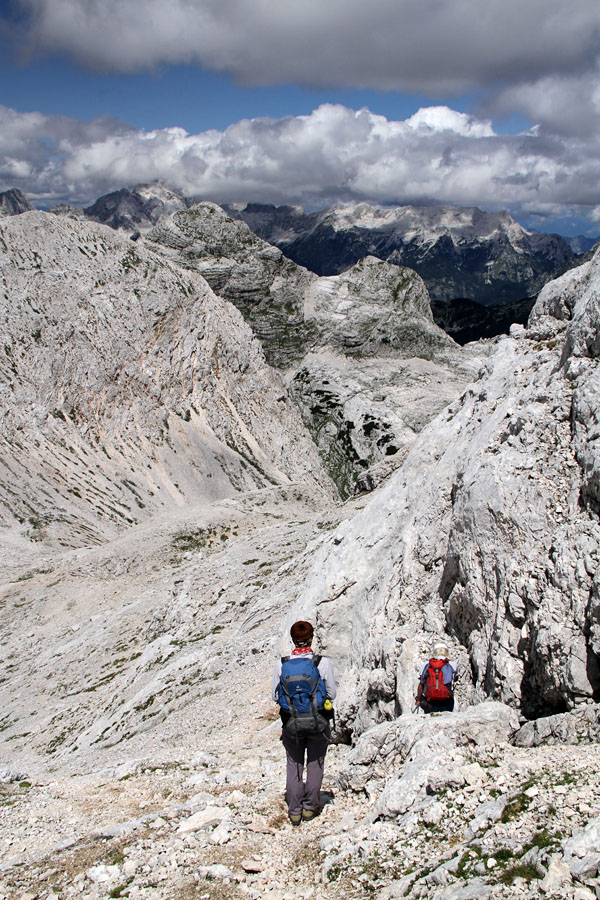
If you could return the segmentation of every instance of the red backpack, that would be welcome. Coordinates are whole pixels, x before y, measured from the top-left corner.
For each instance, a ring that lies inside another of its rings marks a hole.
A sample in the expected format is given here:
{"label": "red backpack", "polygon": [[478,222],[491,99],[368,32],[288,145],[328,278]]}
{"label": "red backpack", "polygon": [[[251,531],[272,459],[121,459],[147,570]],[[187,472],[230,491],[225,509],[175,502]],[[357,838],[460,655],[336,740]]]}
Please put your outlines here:
{"label": "red backpack", "polygon": [[429,702],[436,700],[448,699],[452,696],[452,692],[449,686],[444,683],[443,676],[443,668],[450,661],[447,659],[439,659],[431,658],[429,662],[424,684],[424,693],[425,699]]}

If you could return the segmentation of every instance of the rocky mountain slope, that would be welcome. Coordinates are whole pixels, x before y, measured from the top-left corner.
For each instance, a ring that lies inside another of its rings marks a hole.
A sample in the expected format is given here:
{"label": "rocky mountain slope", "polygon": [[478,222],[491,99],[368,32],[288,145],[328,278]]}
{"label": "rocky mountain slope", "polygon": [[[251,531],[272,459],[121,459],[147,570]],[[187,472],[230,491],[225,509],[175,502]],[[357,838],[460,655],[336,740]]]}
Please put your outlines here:
{"label": "rocky mountain slope", "polygon": [[484,307],[480,304],[470,300],[458,299],[448,302],[431,302],[432,314],[436,323],[459,344],[463,345],[470,342],[503,334],[509,334],[512,323],[526,325],[536,298],[526,298],[504,304]]}
{"label": "rocky mountain slope", "polygon": [[18,215],[23,212],[32,210],[33,207],[25,195],[18,189],[11,189],[0,193],[0,217]]}
{"label": "rocky mountain slope", "polygon": [[256,237],[245,224],[232,219],[216,203],[200,203],[185,211],[176,212],[145,233],[144,238],[149,244],[180,265],[200,273],[217,293],[237,307],[260,340],[270,363],[284,370],[301,358],[316,337],[316,331],[304,318],[304,295],[309,284],[316,280],[316,276],[284,257],[280,250]]}
{"label": "rocky mountain slope", "polygon": [[326,649],[349,668],[341,701],[340,723],[354,733],[411,710],[416,661],[425,654],[433,633],[448,633],[464,673],[463,687],[471,702],[490,696],[523,710],[529,717],[557,713],[600,698],[600,611],[597,583],[600,532],[598,522],[597,394],[600,256],[546,286],[535,305],[528,329],[514,325],[512,336],[501,341],[472,385],[422,432],[404,464],[359,515],[341,526],[316,556],[314,570],[293,613],[315,619],[329,636]]}
{"label": "rocky mountain slope", "polygon": [[299,207],[278,207],[256,204],[234,204],[225,207],[230,214],[245,221],[258,235],[280,247],[289,258],[321,275],[337,274],[368,254],[415,270],[425,281],[432,300],[446,302],[458,298],[470,299],[485,305],[506,303],[536,294],[549,279],[564,271],[575,253],[561,236],[528,232],[505,212],[488,213],[475,208],[460,208],[448,206],[406,206],[386,208],[361,203],[334,207],[317,213],[306,213]]}
{"label": "rocky mountain slope", "polygon": [[99,198],[91,205],[82,211],[86,218],[108,225],[113,228],[134,231],[153,226],[161,219],[176,211],[187,208],[191,203],[179,192],[159,183],[138,185],[132,190],[124,188]]}
{"label": "rocky mountain slope", "polygon": [[599,238],[595,237],[591,238],[584,235],[580,235],[566,239],[570,246],[577,255],[582,255],[590,251],[598,244]]}
{"label": "rocky mountain slope", "polygon": [[340,276],[319,278],[286,258],[278,249],[255,236],[245,224],[230,217],[217,204],[203,203],[172,215],[146,233],[143,239],[183,266],[200,272],[218,294],[236,305],[261,342],[270,363],[281,369],[333,480],[344,498],[358,488],[371,488],[400,464],[419,430],[456,394],[476,370],[483,347],[460,352],[451,339],[433,322],[427,290],[415,272],[368,257]]}
{"label": "rocky mountain slope", "polygon": [[260,347],[235,309],[215,296],[202,278],[182,270],[108,228],[36,211],[4,220],[0,228],[3,339],[0,354],[3,394],[0,461],[1,525],[8,530],[19,526],[32,537],[70,546],[102,540],[161,511],[179,508],[191,499],[213,501],[232,496],[239,491],[299,481],[308,489],[323,489],[327,482],[317,455],[281,380],[266,364]]}
{"label": "rocky mountain slope", "polygon": [[[362,899],[459,900],[554,897],[593,900],[600,889],[599,712],[598,496],[598,369],[600,256],[546,286],[526,328],[475,352],[436,341],[436,353],[464,355],[475,376],[434,419],[420,425],[402,467],[371,494],[337,504],[280,375],[265,364],[261,349],[239,313],[212,292],[200,275],[150,241],[132,241],[100,225],[29,212],[2,223],[3,432],[2,633],[0,744],[0,898],[128,897],[138,900],[221,900]],[[321,650],[332,657],[339,685],[336,742],[328,751],[321,817],[296,829],[288,822],[282,795],[285,765],[269,689],[273,662],[286,648],[288,624],[299,615],[314,618]],[[352,302],[394,336],[388,298],[403,270],[367,259],[362,286],[349,277],[308,281],[315,308],[332,337],[314,352],[350,377],[370,365],[372,381],[397,373],[396,393],[383,385],[372,401],[400,416],[404,371],[411,373],[415,413],[427,404],[416,396],[417,374],[432,407],[448,387],[435,360],[407,360],[398,354],[348,355],[334,348]],[[417,672],[437,636],[444,633],[461,668],[456,713],[430,717],[411,714]],[[397,298],[426,334],[431,325],[418,281]],[[21,489],[36,511],[50,515],[45,529],[18,519]],[[103,502],[108,491],[112,507],[136,512],[132,523]]]}

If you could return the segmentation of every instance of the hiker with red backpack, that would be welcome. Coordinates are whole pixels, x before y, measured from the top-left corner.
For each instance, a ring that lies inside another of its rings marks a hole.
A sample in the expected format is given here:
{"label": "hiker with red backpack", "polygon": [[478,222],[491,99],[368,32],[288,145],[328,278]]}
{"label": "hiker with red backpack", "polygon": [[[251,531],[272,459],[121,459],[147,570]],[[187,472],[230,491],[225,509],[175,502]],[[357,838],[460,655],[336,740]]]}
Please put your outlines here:
{"label": "hiker with red backpack", "polygon": [[[295,826],[315,818],[321,811],[319,796],[323,776],[325,755],[331,736],[330,721],[333,716],[332,701],[337,694],[332,664],[328,658],[316,655],[312,652],[313,626],[309,622],[299,621],[292,625],[290,633],[294,646],[291,656],[281,658],[275,665],[272,684],[272,699],[279,703],[282,726],[282,741],[286,751],[286,799],[290,821]],[[302,778],[306,762],[306,783]]]}
{"label": "hiker with red backpack", "polygon": [[425,664],[420,675],[419,683],[416,697],[417,708],[422,708],[426,713],[447,711],[452,712],[454,708],[454,683],[457,673],[457,665],[448,659],[448,649],[445,643],[439,641],[433,646],[432,656]]}

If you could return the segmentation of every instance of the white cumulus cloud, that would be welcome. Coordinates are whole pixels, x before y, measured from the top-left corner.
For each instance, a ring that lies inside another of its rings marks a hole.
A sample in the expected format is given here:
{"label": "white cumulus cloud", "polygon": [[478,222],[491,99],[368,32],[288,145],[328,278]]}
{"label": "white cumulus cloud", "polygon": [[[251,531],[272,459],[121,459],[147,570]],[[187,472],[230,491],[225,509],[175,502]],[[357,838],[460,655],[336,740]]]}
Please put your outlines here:
{"label": "white cumulus cloud", "polygon": [[309,115],[279,119],[242,120],[224,130],[190,134],[180,127],[143,132],[113,120],[96,120],[89,123],[0,107],[0,189],[19,187],[39,204],[67,201],[86,203],[113,189],[159,179],[191,196],[220,202],[245,201],[296,203],[316,209],[338,202],[367,200],[376,203],[442,202],[511,210],[516,216],[528,210],[543,217],[576,214],[585,216],[600,205],[600,141],[597,136],[580,139],[549,137],[537,129],[516,136],[496,134],[489,123],[442,106],[420,110],[406,121],[390,121],[365,109],[355,111],[340,105],[324,104]]}

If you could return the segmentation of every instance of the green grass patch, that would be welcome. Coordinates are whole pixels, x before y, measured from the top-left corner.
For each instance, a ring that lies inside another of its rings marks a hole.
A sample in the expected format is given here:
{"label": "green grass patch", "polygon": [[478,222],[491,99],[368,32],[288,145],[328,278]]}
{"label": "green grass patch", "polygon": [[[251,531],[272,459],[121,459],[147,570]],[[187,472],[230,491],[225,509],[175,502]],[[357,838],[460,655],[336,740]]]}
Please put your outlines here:
{"label": "green grass patch", "polygon": [[528,808],[532,800],[525,793],[521,793],[514,798],[511,802],[506,805],[500,817],[500,821],[505,824],[518,817],[524,813]]}
{"label": "green grass patch", "polygon": [[473,845],[463,853],[460,860],[456,871],[457,877],[465,879],[469,876],[471,868],[481,859],[482,853],[481,848],[477,845]]}
{"label": "green grass patch", "polygon": [[536,866],[531,863],[520,863],[506,869],[499,877],[498,882],[507,885],[512,885],[515,879],[520,878],[528,882],[534,880],[538,880],[542,877]]}
{"label": "green grass patch", "polygon": [[545,829],[543,829],[534,834],[531,840],[524,846],[523,851],[525,853],[534,848],[545,849],[554,845],[559,842],[562,836],[562,833],[551,834]]}
{"label": "green grass patch", "polygon": [[109,895],[108,893],[109,898],[117,898],[124,897],[128,896],[127,890],[129,886],[133,880],[133,878],[129,878],[127,882],[116,887],[110,890]]}

